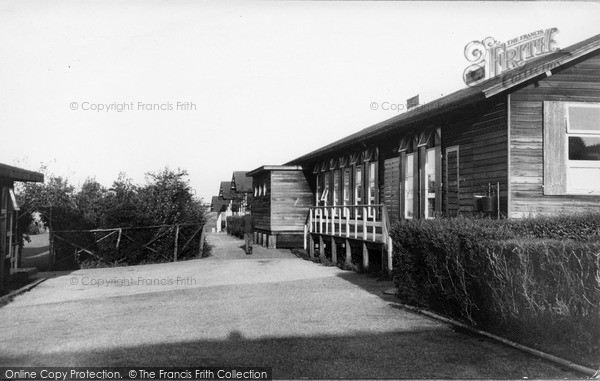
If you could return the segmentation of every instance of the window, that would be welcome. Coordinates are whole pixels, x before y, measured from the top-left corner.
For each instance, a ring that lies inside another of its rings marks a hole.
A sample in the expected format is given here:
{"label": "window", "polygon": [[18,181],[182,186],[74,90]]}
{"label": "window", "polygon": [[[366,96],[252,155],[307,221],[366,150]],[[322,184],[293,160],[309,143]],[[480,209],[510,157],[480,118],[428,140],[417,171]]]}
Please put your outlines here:
{"label": "window", "polygon": [[334,174],[333,187],[333,205],[339,205],[340,201],[340,172],[339,170],[335,170],[333,174]]}
{"label": "window", "polygon": [[363,194],[362,185],[363,181],[362,172],[362,165],[358,165],[356,166],[355,175],[355,185],[354,190],[355,200],[354,204],[357,205],[361,205],[362,203],[362,192]]}
{"label": "window", "polygon": [[317,176],[316,183],[316,197],[315,204],[316,206],[320,205],[320,199],[322,191],[323,186],[322,185],[323,176],[322,174],[318,174]]}
{"label": "window", "polygon": [[425,187],[426,203],[425,208],[426,218],[433,218],[435,214],[436,207],[435,203],[436,199],[436,148],[426,150],[425,173]]}
{"label": "window", "polygon": [[369,171],[368,172],[368,197],[367,202],[370,206],[376,203],[376,165],[374,162],[370,162],[368,166]]}
{"label": "window", "polygon": [[544,106],[544,195],[553,195],[576,194],[583,195],[600,195],[600,103],[553,102],[547,101]]}
{"label": "window", "polygon": [[351,200],[351,168],[345,168],[344,171],[344,175],[343,180],[344,184],[343,189],[343,204],[346,205],[350,205],[352,201]]}
{"label": "window", "polygon": [[414,170],[415,158],[415,153],[411,153],[406,155],[406,161],[404,181],[404,202],[405,218],[410,219],[414,217],[414,194],[415,174]]}
{"label": "window", "polygon": [[600,105],[574,104],[567,104],[567,111],[567,192],[575,194],[585,194],[600,193]]}
{"label": "window", "polygon": [[11,209],[16,211],[20,210],[16,198],[13,188],[9,188],[10,199],[11,203]]}
{"label": "window", "polygon": [[323,176],[324,178],[323,193],[321,197],[321,202],[322,200],[323,205],[327,206],[330,190],[330,173],[325,173]]}

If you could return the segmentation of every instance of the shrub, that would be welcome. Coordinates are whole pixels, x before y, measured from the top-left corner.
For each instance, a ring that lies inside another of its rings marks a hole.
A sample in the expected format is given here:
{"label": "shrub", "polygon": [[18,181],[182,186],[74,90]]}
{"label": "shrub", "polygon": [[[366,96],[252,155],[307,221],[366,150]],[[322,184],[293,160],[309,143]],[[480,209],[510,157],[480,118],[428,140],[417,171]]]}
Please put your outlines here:
{"label": "shrub", "polygon": [[391,233],[394,243],[394,281],[400,297],[408,303],[424,305],[433,310],[493,331],[511,332],[516,335],[528,335],[533,343],[553,338],[555,342],[567,343],[580,352],[593,351],[600,352],[600,232],[600,215],[586,215],[531,218],[521,220],[457,219],[424,220],[400,223],[393,226]]}
{"label": "shrub", "polygon": [[243,225],[242,218],[241,216],[230,216],[226,218],[227,222],[227,233],[230,235],[243,239],[244,237]]}

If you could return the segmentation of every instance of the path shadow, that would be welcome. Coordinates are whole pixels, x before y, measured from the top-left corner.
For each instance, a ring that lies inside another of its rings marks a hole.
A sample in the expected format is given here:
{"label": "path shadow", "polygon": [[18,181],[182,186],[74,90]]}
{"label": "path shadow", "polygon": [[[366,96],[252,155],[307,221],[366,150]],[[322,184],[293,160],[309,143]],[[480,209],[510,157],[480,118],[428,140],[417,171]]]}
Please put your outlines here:
{"label": "path shadow", "polygon": [[11,356],[5,352],[0,357],[0,366],[51,366],[154,367],[159,366],[182,367],[271,367],[273,379],[400,378],[428,378],[432,379],[469,378],[507,378],[511,379],[534,378],[578,378],[577,374],[509,348],[500,348],[481,343],[438,326],[432,327],[372,334],[363,332],[355,334],[338,336],[324,335],[310,337],[282,337],[246,339],[241,331],[231,331],[225,340],[201,340],[133,346],[119,346],[105,349],[81,350],[67,350]]}

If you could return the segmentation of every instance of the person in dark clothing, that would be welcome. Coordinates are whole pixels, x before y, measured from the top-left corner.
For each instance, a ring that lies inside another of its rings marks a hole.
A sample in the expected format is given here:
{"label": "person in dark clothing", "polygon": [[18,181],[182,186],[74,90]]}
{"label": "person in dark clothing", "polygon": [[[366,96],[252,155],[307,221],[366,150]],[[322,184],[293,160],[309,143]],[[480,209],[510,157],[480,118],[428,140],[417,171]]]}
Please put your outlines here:
{"label": "person in dark clothing", "polygon": [[245,248],[246,254],[248,255],[252,254],[253,234],[253,218],[251,214],[250,210],[248,210],[247,214],[242,217],[243,231],[244,232]]}

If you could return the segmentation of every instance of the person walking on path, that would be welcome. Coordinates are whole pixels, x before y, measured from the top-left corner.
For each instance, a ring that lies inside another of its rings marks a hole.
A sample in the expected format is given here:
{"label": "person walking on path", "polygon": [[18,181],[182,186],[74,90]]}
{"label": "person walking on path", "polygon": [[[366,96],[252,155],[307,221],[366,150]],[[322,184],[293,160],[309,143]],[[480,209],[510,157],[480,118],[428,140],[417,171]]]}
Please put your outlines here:
{"label": "person walking on path", "polygon": [[244,236],[245,244],[245,250],[247,255],[252,255],[253,233],[253,218],[249,209],[246,213],[242,218]]}

